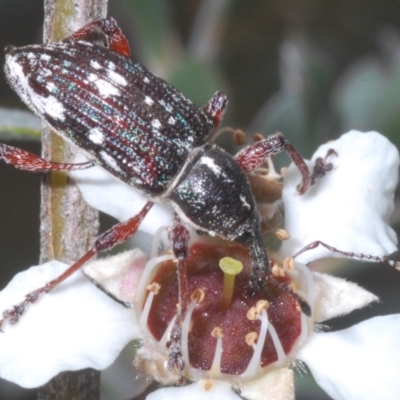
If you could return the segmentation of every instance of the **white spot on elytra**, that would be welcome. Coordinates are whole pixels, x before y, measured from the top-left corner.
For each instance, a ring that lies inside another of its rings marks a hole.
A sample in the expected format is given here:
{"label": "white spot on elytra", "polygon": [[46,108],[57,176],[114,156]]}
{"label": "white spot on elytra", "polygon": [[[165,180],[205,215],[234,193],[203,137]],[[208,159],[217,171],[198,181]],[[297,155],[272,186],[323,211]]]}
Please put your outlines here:
{"label": "white spot on elytra", "polygon": [[122,85],[122,86],[126,86],[127,84],[127,82],[125,78],[121,75],[117,73],[112,70],[107,70],[107,74],[110,79],[116,83]]}
{"label": "white spot on elytra", "polygon": [[245,207],[249,209],[251,208],[250,204],[246,201],[246,199],[244,195],[240,195],[240,199],[244,207]]}
{"label": "white spot on elytra", "polygon": [[203,164],[207,165],[207,167],[211,169],[216,175],[218,175],[222,172],[220,167],[216,165],[213,159],[209,157],[205,156],[204,156],[200,159],[200,163]]}
{"label": "white spot on elytra", "polygon": [[143,80],[143,82],[147,84],[151,82],[150,81],[148,77],[144,77]]}
{"label": "white spot on elytra", "polygon": [[122,172],[120,168],[117,164],[115,159],[107,153],[104,151],[100,151],[99,154],[103,161],[110,167],[114,170],[118,172]]}
{"label": "white spot on elytra", "polygon": [[150,106],[153,105],[154,101],[151,97],[147,96],[146,96],[144,100],[144,102]]}
{"label": "white spot on elytra", "polygon": [[98,128],[93,128],[87,133],[89,133],[88,136],[89,140],[95,144],[101,145],[103,143],[104,139],[104,135],[102,131]]}
{"label": "white spot on elytra", "polygon": [[160,127],[162,126],[159,120],[158,119],[154,119],[151,121],[151,125],[156,129],[162,128]]}
{"label": "white spot on elytra", "polygon": [[114,63],[110,61],[108,63],[108,67],[109,69],[114,71],[116,67]]}
{"label": "white spot on elytra", "polygon": [[49,92],[51,92],[56,89],[56,87],[54,83],[50,81],[51,82],[47,82],[46,85],[46,87]]}
{"label": "white spot on elytra", "polygon": [[[6,73],[13,87],[27,105],[36,113],[40,116],[46,117],[47,116],[63,121],[65,118],[65,109],[62,103],[53,96],[52,95],[44,96],[40,95],[33,90],[28,79],[32,76],[29,74],[25,74],[22,67],[15,56],[7,55],[6,58]],[[33,59],[33,55],[29,54],[25,56],[29,59]],[[49,90],[49,89],[46,85],[46,89]]]}
{"label": "white spot on elytra", "polygon": [[65,114],[64,116],[65,111],[64,107],[61,102],[60,102],[53,96],[48,96],[47,98],[39,96],[37,96],[37,98],[32,100],[36,100],[36,104],[37,104],[44,109],[44,112],[55,119],[64,120],[65,118]]}
{"label": "white spot on elytra", "polygon": [[176,119],[174,117],[170,116],[167,122],[169,123],[167,124],[174,125],[175,125],[176,121]]}
{"label": "white spot on elytra", "polygon": [[102,67],[97,61],[93,60],[91,60],[90,63],[91,67],[97,70],[102,68]]}
{"label": "white spot on elytra", "polygon": [[50,55],[46,54],[42,54],[40,57],[41,61],[48,62],[49,62],[51,58]]}
{"label": "white spot on elytra", "polygon": [[100,94],[105,97],[112,96],[112,95],[116,96],[120,95],[120,93],[118,89],[110,83],[100,78],[95,74],[91,73],[88,77],[89,81],[94,83],[96,86]]}

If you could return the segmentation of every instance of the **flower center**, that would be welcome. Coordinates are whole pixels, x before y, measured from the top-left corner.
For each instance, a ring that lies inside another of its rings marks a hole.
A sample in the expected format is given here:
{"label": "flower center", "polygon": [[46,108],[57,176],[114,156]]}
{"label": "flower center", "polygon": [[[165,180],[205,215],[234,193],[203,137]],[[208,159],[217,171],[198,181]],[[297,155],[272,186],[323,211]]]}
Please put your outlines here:
{"label": "flower center", "polygon": [[[191,246],[186,262],[190,299],[182,326],[181,346],[186,368],[184,372],[188,378],[215,378],[235,381],[251,379],[262,373],[267,368],[279,368],[293,361],[295,350],[304,343],[308,333],[310,323],[308,318],[301,312],[296,299],[289,291],[282,290],[282,284],[295,286],[300,284],[302,297],[310,292],[310,280],[297,271],[292,273],[282,270],[269,279],[263,291],[252,297],[247,295],[247,287],[251,272],[251,260],[246,248],[236,244],[197,242]],[[176,266],[172,256],[166,255],[150,260],[144,272],[138,292],[136,308],[139,314],[140,324],[145,338],[161,352],[168,356],[169,335],[177,315],[178,289]],[[291,277],[297,275],[304,277],[297,282]]]}

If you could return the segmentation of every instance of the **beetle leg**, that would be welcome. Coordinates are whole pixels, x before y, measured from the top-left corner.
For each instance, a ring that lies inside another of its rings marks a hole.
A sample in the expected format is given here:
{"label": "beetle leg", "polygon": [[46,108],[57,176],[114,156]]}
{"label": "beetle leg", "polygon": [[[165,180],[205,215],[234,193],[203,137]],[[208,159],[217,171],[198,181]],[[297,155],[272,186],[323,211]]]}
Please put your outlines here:
{"label": "beetle leg", "polygon": [[107,251],[119,244],[123,243],[131,237],[138,229],[143,219],[154,204],[148,201],[138,214],[126,221],[115,225],[107,231],[99,236],[90,250],[71,266],[62,274],[41,287],[27,294],[24,301],[8,310],[3,313],[3,317],[0,321],[0,331],[3,324],[7,321],[11,324],[14,324],[18,322],[19,318],[25,311],[28,304],[33,303],[43,294],[47,293],[62,282],[76,271],[80,269],[86,262],[99,252]]}
{"label": "beetle leg", "polygon": [[267,157],[277,154],[283,151],[286,151],[300,171],[302,175],[302,182],[297,188],[298,194],[303,194],[308,190],[312,183],[310,172],[302,157],[300,155],[289,142],[284,139],[282,135],[278,134],[256,142],[255,143],[244,148],[235,155],[235,159],[246,173],[255,169],[263,163]]}
{"label": "beetle leg", "polygon": [[178,297],[178,306],[177,317],[171,332],[169,348],[169,354],[168,367],[171,371],[174,367],[178,370],[180,382],[183,383],[182,373],[184,369],[185,365],[182,355],[181,342],[182,330],[182,323],[184,319],[187,307],[188,299],[188,293],[187,276],[185,264],[185,260],[188,252],[190,235],[188,230],[181,224],[177,221],[170,230],[169,237],[172,243],[172,247],[174,254],[178,261],[178,286],[179,290]]}
{"label": "beetle leg", "polygon": [[338,156],[337,152],[333,149],[329,149],[326,154],[324,158],[320,157],[319,157],[315,160],[315,164],[311,176],[311,185],[315,184],[316,180],[326,175],[326,173],[332,170],[333,168],[333,164],[327,162],[327,159],[332,155]]}
{"label": "beetle leg", "polygon": [[34,154],[19,148],[0,143],[0,159],[4,160],[5,162],[14,166],[15,168],[27,171],[36,172],[40,173],[54,171],[65,171],[86,169],[94,166],[94,162],[90,161],[81,163],[61,163],[48,161]]}
{"label": "beetle leg", "polygon": [[307,251],[317,248],[318,246],[322,246],[326,248],[332,252],[336,253],[355,259],[367,260],[371,261],[384,263],[396,268],[398,270],[400,270],[400,261],[391,260],[386,257],[381,257],[369,254],[349,252],[340,250],[336,248],[321,241],[314,241],[301,249],[295,253],[292,257],[295,258],[301,254]]}
{"label": "beetle leg", "polygon": [[210,114],[213,120],[214,125],[214,129],[211,135],[211,139],[214,134],[217,133],[217,130],[224,116],[228,103],[228,99],[226,95],[218,91],[212,96],[212,97],[202,108],[206,113]]}
{"label": "beetle leg", "polygon": [[63,40],[66,41],[76,41],[80,40],[92,42],[100,39],[101,34],[105,35],[107,40],[106,47],[115,52],[127,57],[130,57],[130,48],[129,43],[116,21],[112,18],[108,18],[104,19],[96,20],[86,25]]}

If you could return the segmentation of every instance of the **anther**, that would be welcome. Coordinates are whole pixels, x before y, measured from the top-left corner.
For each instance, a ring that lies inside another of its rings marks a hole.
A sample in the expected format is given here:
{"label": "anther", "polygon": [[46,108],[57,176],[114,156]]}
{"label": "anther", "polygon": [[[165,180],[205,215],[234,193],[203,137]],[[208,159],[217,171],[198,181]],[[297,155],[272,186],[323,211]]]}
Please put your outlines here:
{"label": "anther", "polygon": [[257,314],[261,314],[262,309],[268,309],[270,305],[270,303],[266,300],[261,300],[257,301],[255,309]]}
{"label": "anther", "polygon": [[256,307],[251,307],[248,311],[246,315],[247,318],[252,321],[256,320],[257,318],[258,313],[257,312]]}
{"label": "anther", "polygon": [[273,276],[278,277],[284,277],[285,275],[285,271],[276,263],[274,263],[271,269],[271,272]]}
{"label": "anther", "polygon": [[247,142],[247,136],[245,132],[239,129],[236,129],[233,133],[233,139],[234,143],[236,146],[240,146],[246,144]]}
{"label": "anther", "polygon": [[286,270],[290,272],[293,272],[295,266],[293,257],[288,257],[284,259],[282,264],[285,271]]}
{"label": "anther", "polygon": [[255,344],[258,339],[259,336],[257,332],[255,331],[251,332],[249,332],[249,333],[245,335],[245,341],[247,345],[252,346]]}
{"label": "anther", "polygon": [[154,282],[150,284],[146,287],[147,290],[153,292],[156,296],[159,292],[161,287],[161,285],[156,282]]}
{"label": "anther", "polygon": [[275,231],[275,235],[279,240],[284,241],[290,239],[291,236],[290,236],[289,232],[284,229],[278,229]]}
{"label": "anther", "polygon": [[208,391],[212,388],[213,385],[211,381],[206,381],[204,384],[204,388],[207,392]]}
{"label": "anther", "polygon": [[222,338],[224,337],[223,330],[221,327],[216,327],[212,330],[211,335],[212,337],[217,338]]}
{"label": "anther", "polygon": [[263,135],[261,133],[257,133],[253,135],[253,142],[257,142],[265,139]]}
{"label": "anther", "polygon": [[192,299],[190,300],[194,300],[199,304],[204,300],[205,296],[205,291],[201,288],[196,288],[192,293],[190,298]]}

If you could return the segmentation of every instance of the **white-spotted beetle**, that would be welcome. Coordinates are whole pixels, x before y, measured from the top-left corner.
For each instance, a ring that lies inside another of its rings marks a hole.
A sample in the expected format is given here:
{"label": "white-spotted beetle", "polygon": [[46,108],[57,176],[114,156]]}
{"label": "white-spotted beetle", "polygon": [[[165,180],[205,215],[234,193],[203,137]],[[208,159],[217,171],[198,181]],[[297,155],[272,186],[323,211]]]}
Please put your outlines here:
{"label": "white-spotted beetle", "polygon": [[[261,233],[259,215],[246,173],[260,166],[267,157],[286,150],[301,171],[304,179],[298,189],[300,194],[304,193],[312,182],[312,176],[303,160],[280,134],[249,145],[233,157],[217,146],[210,143],[222,120],[227,104],[227,97],[218,91],[205,106],[200,109],[169,84],[154,75],[139,63],[131,61],[129,44],[115,21],[111,18],[92,22],[59,43],[26,46],[21,48],[7,47],[5,71],[11,85],[29,107],[58,133],[87,152],[92,161],[81,164],[68,164],[51,162],[14,147],[0,144],[0,158],[20,169],[38,172],[61,171],[85,168],[98,164],[113,175],[147,195],[149,201],[135,217],[116,225],[97,239],[93,248],[60,276],[26,296],[25,301],[3,314],[0,327],[7,321],[15,323],[27,305],[59,284],[98,252],[105,251],[126,240],[136,232],[142,220],[155,202],[169,201],[176,213],[176,222],[169,232],[173,250],[178,262],[179,296],[181,307],[171,338],[169,366],[183,369],[180,347],[180,324],[185,313],[187,295],[185,281],[185,257],[188,251],[189,233],[184,225],[189,225],[204,233],[245,244],[249,250],[253,265],[252,276],[248,286],[248,295],[252,296],[262,290],[270,274],[269,262]],[[294,293],[305,313],[309,312],[308,305]]]}

